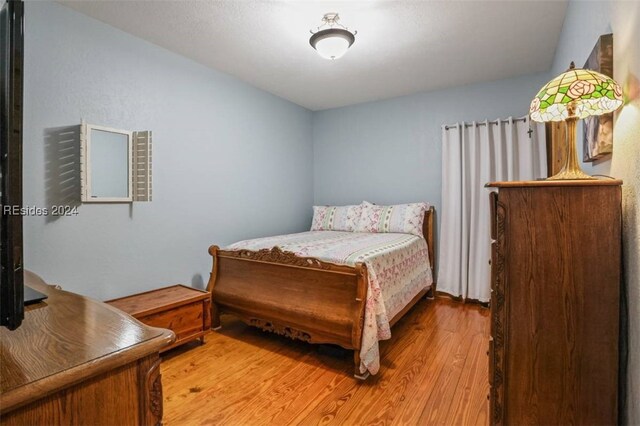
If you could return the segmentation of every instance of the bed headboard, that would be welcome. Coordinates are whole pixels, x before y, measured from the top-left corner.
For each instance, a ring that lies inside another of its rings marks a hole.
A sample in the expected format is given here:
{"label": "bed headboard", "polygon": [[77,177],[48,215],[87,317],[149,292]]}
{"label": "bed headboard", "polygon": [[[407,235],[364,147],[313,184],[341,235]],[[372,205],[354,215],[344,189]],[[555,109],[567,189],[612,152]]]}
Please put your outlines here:
{"label": "bed headboard", "polygon": [[435,235],[435,223],[436,215],[435,208],[431,205],[425,213],[423,225],[423,235],[427,243],[428,247],[428,252],[431,269],[434,282],[434,284],[436,280],[435,271],[435,256],[436,252]]}

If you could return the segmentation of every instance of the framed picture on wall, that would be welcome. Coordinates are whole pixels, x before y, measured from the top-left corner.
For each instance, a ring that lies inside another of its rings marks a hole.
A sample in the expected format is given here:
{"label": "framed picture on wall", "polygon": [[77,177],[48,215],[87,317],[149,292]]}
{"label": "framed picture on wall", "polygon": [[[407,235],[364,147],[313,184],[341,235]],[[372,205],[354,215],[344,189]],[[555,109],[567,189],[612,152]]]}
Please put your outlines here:
{"label": "framed picture on wall", "polygon": [[[583,162],[590,162],[608,157],[613,153],[613,113],[597,116],[590,116],[583,120]],[[600,36],[594,48],[585,63],[584,68],[594,70],[613,78],[613,33]]]}

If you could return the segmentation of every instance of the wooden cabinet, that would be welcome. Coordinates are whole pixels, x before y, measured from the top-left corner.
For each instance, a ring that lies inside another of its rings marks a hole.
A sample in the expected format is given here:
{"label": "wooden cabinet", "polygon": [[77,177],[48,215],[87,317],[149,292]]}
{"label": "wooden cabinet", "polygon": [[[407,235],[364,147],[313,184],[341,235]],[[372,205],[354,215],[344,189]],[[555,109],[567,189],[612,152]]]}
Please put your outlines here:
{"label": "wooden cabinet", "polygon": [[621,270],[621,181],[500,182],[487,185],[498,189],[491,194],[492,218],[491,230],[492,240],[491,339],[489,343],[490,423],[498,425],[582,424],[617,425],[619,310]]}
{"label": "wooden cabinet", "polygon": [[179,284],[109,301],[107,303],[131,315],[140,321],[152,327],[166,328],[173,331],[176,336],[176,342],[162,349],[164,351],[199,338],[204,344],[204,337],[211,327],[210,303],[211,299],[210,293]]}
{"label": "wooden cabinet", "polygon": [[159,351],[174,340],[174,334],[168,330],[149,327],[103,303],[48,286],[39,277],[27,272],[24,283],[49,296],[45,301],[28,307],[21,327],[13,331],[0,328],[0,425],[159,425],[162,420],[162,390]]}

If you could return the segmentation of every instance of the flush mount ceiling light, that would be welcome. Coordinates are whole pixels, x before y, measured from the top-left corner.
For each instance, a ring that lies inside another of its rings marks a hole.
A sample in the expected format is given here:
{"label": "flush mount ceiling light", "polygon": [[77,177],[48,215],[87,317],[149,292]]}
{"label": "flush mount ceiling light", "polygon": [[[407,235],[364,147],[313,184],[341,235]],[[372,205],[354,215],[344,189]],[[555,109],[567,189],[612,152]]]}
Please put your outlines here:
{"label": "flush mount ceiling light", "polygon": [[312,35],[309,41],[310,45],[317,51],[319,55],[326,59],[334,60],[343,56],[349,48],[354,42],[357,31],[352,32],[346,27],[339,23],[339,15],[336,13],[326,13],[322,19],[323,24],[317,28],[317,32],[310,31]]}

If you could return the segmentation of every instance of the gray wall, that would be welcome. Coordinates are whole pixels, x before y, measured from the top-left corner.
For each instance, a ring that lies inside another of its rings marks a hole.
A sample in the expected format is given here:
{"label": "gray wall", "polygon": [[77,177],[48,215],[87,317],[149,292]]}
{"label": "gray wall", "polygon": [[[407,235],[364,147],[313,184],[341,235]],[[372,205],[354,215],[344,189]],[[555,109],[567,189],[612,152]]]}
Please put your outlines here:
{"label": "gray wall", "polygon": [[312,198],[312,171],[311,112],[66,8],[51,2],[26,2],[24,134],[24,205],[44,207],[77,199],[77,164],[67,165],[65,147],[70,147],[71,159],[77,162],[77,127],[82,117],[90,123],[125,129],[153,131],[154,198],[152,203],[79,205],[77,217],[25,217],[25,265],[52,283],[61,283],[66,289],[101,299],[111,298],[179,282],[201,286],[207,281],[211,262],[206,250],[211,243],[226,244],[242,238],[304,230],[310,225]]}
{"label": "gray wall", "polygon": [[629,360],[623,386],[627,388],[626,408],[624,412],[626,424],[640,425],[640,206],[640,13],[640,2],[586,2],[572,1],[569,6],[560,41],[556,53],[553,70],[557,74],[567,68],[570,61],[574,60],[579,67],[584,63],[600,35],[610,32],[614,33],[614,79],[622,85],[628,102],[616,113],[614,129],[614,152],[611,159],[594,164],[584,164],[583,168],[589,173],[610,175],[623,180],[623,240],[624,272],[628,305],[628,344]]}
{"label": "gray wall", "polygon": [[[441,212],[442,182],[442,125],[458,122],[523,116],[528,113],[530,100],[549,79],[547,72],[504,80],[422,93],[380,101],[315,112],[313,116],[314,174],[314,203],[318,205],[329,204],[354,204],[366,200],[373,203],[390,204],[425,201],[435,206],[437,212]],[[436,241],[439,241],[441,221],[437,220]]]}
{"label": "gray wall", "polygon": [[544,73],[504,80],[417,94],[381,101],[316,112],[313,119],[314,163],[314,203],[319,204],[359,203],[364,199],[377,203],[394,203],[428,201],[439,209],[441,198],[441,125],[457,122],[522,116],[528,113],[529,102],[549,77]]}

